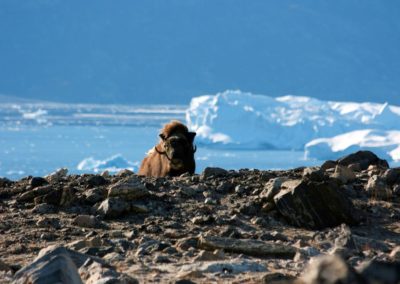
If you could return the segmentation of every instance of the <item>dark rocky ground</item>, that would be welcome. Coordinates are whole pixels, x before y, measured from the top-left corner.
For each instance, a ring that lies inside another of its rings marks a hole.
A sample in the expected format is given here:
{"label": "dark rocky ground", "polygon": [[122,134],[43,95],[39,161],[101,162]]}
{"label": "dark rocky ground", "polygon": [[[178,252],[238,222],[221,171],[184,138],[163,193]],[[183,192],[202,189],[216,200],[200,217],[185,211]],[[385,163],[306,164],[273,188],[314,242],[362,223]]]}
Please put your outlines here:
{"label": "dark rocky ground", "polygon": [[143,178],[126,170],[115,175],[68,175],[64,169],[44,178],[28,177],[15,182],[0,178],[0,283],[118,283],[400,283],[400,168],[389,169],[387,163],[369,152],[359,152],[336,161],[327,161],[321,167],[301,168],[284,171],[268,171],[250,170],[228,171],[216,168],[208,168],[200,175],[185,175],[173,178]]}

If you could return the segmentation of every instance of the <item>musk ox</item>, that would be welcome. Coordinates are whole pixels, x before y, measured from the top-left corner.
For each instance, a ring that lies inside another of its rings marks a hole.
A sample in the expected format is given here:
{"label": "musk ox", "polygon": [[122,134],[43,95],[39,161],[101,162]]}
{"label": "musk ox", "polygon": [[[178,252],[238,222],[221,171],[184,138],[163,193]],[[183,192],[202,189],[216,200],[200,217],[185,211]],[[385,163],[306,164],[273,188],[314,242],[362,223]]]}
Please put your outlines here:
{"label": "musk ox", "polygon": [[191,174],[195,173],[195,164],[194,155],[196,148],[193,143],[196,132],[189,132],[187,127],[179,121],[171,121],[164,126],[159,135],[160,141],[157,145],[148,152],[146,157],[142,161],[138,174],[151,177],[178,176],[187,172]]}

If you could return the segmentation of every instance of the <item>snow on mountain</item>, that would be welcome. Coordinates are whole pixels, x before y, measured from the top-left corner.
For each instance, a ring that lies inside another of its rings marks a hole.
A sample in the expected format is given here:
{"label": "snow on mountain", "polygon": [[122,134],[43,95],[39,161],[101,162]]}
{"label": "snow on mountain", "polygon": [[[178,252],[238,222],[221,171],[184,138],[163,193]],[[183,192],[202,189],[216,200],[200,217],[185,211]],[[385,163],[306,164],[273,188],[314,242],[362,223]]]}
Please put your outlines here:
{"label": "snow on mountain", "polygon": [[198,143],[213,147],[228,147],[240,149],[286,149],[302,150],[306,146],[307,158],[333,158],[352,149],[369,148],[385,153],[393,153],[385,155],[396,161],[399,150],[394,150],[400,143],[400,137],[398,133],[400,129],[400,107],[385,104],[323,101],[308,97],[285,96],[276,98],[229,90],[215,95],[207,95],[193,98],[186,113],[186,118],[189,128],[197,132],[197,139]]}

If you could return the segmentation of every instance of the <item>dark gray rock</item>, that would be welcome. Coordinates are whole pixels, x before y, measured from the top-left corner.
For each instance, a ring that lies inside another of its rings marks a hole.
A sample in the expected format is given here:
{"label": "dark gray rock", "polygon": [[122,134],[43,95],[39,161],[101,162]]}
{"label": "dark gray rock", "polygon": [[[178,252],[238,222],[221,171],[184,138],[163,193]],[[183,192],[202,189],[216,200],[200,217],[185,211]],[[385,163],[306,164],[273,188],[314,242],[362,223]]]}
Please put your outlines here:
{"label": "dark gray rock", "polygon": [[101,227],[102,224],[101,223],[95,216],[87,215],[77,215],[79,216],[75,217],[72,223],[77,226],[87,228],[97,228]]}
{"label": "dark gray rock", "polygon": [[54,190],[52,186],[50,185],[46,185],[42,186],[39,186],[31,190],[25,192],[21,194],[17,197],[17,200],[20,202],[32,201],[33,199],[40,200],[38,199],[43,200],[45,195],[51,194]]}
{"label": "dark gray rock", "polygon": [[150,254],[153,252],[157,251],[161,251],[168,247],[170,247],[170,244],[153,239],[149,239],[141,243],[138,247],[135,254],[138,256],[143,255]]}
{"label": "dark gray rock", "polygon": [[353,238],[357,248],[368,248],[375,251],[381,251],[387,253],[391,252],[390,251],[390,247],[383,241],[372,238],[365,237],[356,235],[354,235]]}
{"label": "dark gray rock", "polygon": [[47,180],[41,177],[32,177],[32,179],[30,181],[30,185],[33,189],[34,188],[45,185],[46,184],[48,184]]}
{"label": "dark gray rock", "polygon": [[29,190],[29,191],[24,192],[19,195],[16,200],[19,202],[28,202],[32,201],[35,197],[35,194],[33,190]]}
{"label": "dark gray rock", "polygon": [[336,161],[328,160],[326,161],[321,165],[321,169],[325,171],[329,169],[332,169],[336,167],[337,163]]}
{"label": "dark gray rock", "polygon": [[18,271],[14,276],[14,283],[19,284],[27,283],[38,284],[56,283],[75,284],[81,284],[82,282],[77,269],[68,252],[65,248],[60,247],[56,249],[48,251],[47,253],[38,256],[32,263]]}
{"label": "dark gray rock", "polygon": [[323,170],[318,167],[306,167],[303,171],[303,179],[307,179],[315,181],[322,181],[326,179],[326,176],[324,170]]}
{"label": "dark gray rock", "polygon": [[187,279],[181,279],[179,280],[174,281],[176,282],[172,282],[170,283],[179,284],[196,284],[196,282],[191,281],[193,280]]}
{"label": "dark gray rock", "polygon": [[202,173],[202,175],[201,173],[202,178],[207,178],[212,176],[215,177],[221,177],[226,176],[228,172],[224,169],[216,167],[206,167]]}
{"label": "dark gray rock", "polygon": [[0,271],[11,271],[11,267],[5,263],[0,259]]}
{"label": "dark gray rock", "polygon": [[282,273],[276,272],[269,272],[262,277],[261,282],[261,283],[268,284],[290,284],[295,278],[295,277],[291,275],[287,275]]}
{"label": "dark gray rock", "polygon": [[14,183],[10,180],[6,178],[1,178],[0,176],[0,187],[4,187],[9,186],[12,184]]}
{"label": "dark gray rock", "polygon": [[351,224],[356,224],[358,221],[356,212],[352,203],[340,190],[338,185],[335,181],[329,180],[324,182],[304,181],[292,188],[283,191],[274,197],[274,201],[278,210],[291,224],[302,227],[313,229],[318,229],[337,226],[342,223]]}
{"label": "dark gray rock", "polygon": [[362,171],[361,166],[359,163],[354,163],[352,164],[348,164],[350,165],[346,166],[354,172],[360,172]]}
{"label": "dark gray rock", "polygon": [[115,198],[108,198],[102,202],[97,210],[98,214],[105,217],[106,218],[111,218],[120,216],[130,210],[130,206],[129,203],[122,199],[114,197]]}
{"label": "dark gray rock", "polygon": [[42,217],[36,223],[36,224],[38,227],[51,228],[59,229],[61,228],[61,224],[59,219],[58,218]]}
{"label": "dark gray rock", "polygon": [[372,260],[361,265],[360,272],[362,276],[366,279],[368,279],[370,283],[379,284],[387,284],[391,283],[395,284],[400,283],[400,262],[387,262]]}
{"label": "dark gray rock", "polygon": [[99,175],[94,175],[96,176],[91,176],[87,181],[88,186],[90,187],[94,187],[99,186],[106,185],[108,182],[104,177]]}
{"label": "dark gray rock", "polygon": [[59,204],[62,206],[66,206],[66,207],[70,206],[75,203],[76,203],[77,199],[77,195],[76,194],[77,190],[73,187],[71,187],[67,186],[63,188],[61,195],[60,202]]}
{"label": "dark gray rock", "polygon": [[175,245],[176,249],[180,250],[181,251],[186,251],[190,249],[188,248],[197,248],[198,244],[198,238],[190,237],[186,238],[183,238],[178,240]]}
{"label": "dark gray rock", "polygon": [[53,213],[57,212],[57,208],[55,206],[48,204],[43,203],[35,206],[31,211],[33,213],[42,214],[46,214]]}
{"label": "dark gray rock", "polygon": [[381,159],[372,152],[370,151],[358,151],[358,152],[350,154],[337,160],[337,163],[344,166],[347,166],[351,164],[356,164],[357,162],[360,166],[361,170],[365,170],[371,165],[375,165],[379,166],[383,168],[389,168],[389,166],[386,160]]}
{"label": "dark gray rock", "polygon": [[106,193],[100,188],[93,188],[84,192],[85,199],[87,203],[92,204],[94,204],[104,199],[106,195]]}
{"label": "dark gray rock", "polygon": [[58,206],[60,203],[62,195],[62,191],[60,190],[54,190],[44,195],[36,197],[35,200],[35,204],[37,204],[44,203],[53,205]]}
{"label": "dark gray rock", "polygon": [[156,253],[153,259],[153,262],[156,263],[170,263],[171,261],[170,256],[161,254],[162,253]]}
{"label": "dark gray rock", "polygon": [[178,193],[183,197],[190,197],[188,198],[194,197],[197,193],[197,191],[191,187],[185,186],[178,189]]}
{"label": "dark gray rock", "polygon": [[216,190],[216,192],[223,194],[225,194],[233,192],[235,188],[234,184],[230,182],[225,182],[227,181],[223,182],[219,185],[217,187],[215,190]]}
{"label": "dark gray rock", "polygon": [[392,169],[387,169],[383,175],[383,178],[386,179],[387,183],[390,185],[392,185],[396,183],[400,183],[400,168],[390,168]]}

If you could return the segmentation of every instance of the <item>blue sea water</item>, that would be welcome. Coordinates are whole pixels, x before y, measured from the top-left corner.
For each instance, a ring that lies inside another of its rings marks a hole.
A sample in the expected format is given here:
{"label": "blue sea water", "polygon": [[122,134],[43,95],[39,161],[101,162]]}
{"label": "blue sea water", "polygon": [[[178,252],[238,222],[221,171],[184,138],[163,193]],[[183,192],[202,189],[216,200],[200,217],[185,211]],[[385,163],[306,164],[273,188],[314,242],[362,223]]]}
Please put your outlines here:
{"label": "blue sea water", "polygon": [[[185,112],[186,106],[162,106],[158,105],[142,106],[90,105],[53,104],[45,103],[37,104],[23,103],[21,104],[3,104],[0,108],[0,177],[6,177],[15,180],[29,175],[36,176],[43,176],[61,168],[67,168],[70,173],[87,173],[100,172],[105,169],[118,170],[122,168],[129,168],[136,171],[146,152],[158,142],[158,132],[162,125],[172,119],[185,120]],[[210,148],[204,145],[199,145],[195,156],[197,165],[196,172],[200,173],[206,166],[215,166],[227,169],[253,168],[262,169],[284,169],[307,165],[319,164],[319,161],[305,161],[303,151],[239,150],[215,148]]]}

